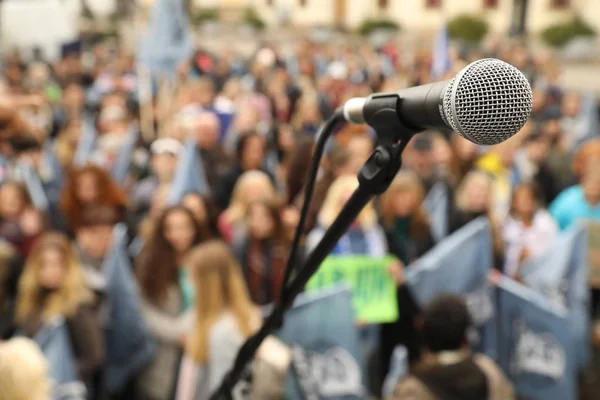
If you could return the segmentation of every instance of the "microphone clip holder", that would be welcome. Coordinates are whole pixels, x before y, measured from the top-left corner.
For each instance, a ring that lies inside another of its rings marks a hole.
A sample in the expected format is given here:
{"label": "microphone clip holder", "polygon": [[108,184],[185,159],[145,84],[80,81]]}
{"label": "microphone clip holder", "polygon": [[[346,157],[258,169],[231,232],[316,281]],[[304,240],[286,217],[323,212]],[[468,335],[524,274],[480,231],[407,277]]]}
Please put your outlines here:
{"label": "microphone clip holder", "polygon": [[303,291],[306,284],[318,269],[320,265],[331,252],[365,206],[377,195],[381,194],[387,189],[402,166],[401,154],[413,135],[412,130],[400,124],[392,98],[397,104],[399,97],[381,98],[389,103],[389,107],[379,109],[376,120],[380,122],[374,127],[382,139],[382,144],[378,145],[358,173],[359,185],[326,232],[321,240],[303,263],[303,265],[296,268],[296,275],[289,283],[284,294],[275,305],[272,312],[266,319],[260,330],[246,341],[238,353],[233,368],[223,381],[218,391],[212,396],[210,400],[232,399],[232,390],[263,341],[268,336],[281,327],[285,312],[291,308],[297,296]]}

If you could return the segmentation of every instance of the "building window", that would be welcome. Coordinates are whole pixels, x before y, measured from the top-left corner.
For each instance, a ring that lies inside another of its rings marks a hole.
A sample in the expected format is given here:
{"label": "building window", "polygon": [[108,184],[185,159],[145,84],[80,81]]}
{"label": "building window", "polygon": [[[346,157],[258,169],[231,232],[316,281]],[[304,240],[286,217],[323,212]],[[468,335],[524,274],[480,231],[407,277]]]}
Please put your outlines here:
{"label": "building window", "polygon": [[301,7],[305,7],[307,5],[308,1],[309,0],[300,0],[299,2]]}
{"label": "building window", "polygon": [[551,0],[551,6],[554,8],[566,8],[570,7],[571,0]]}
{"label": "building window", "polygon": [[388,7],[388,0],[378,0],[378,5],[379,9],[387,9]]}
{"label": "building window", "polygon": [[483,3],[484,10],[485,9],[496,9],[498,6],[498,0],[484,0]]}
{"label": "building window", "polygon": [[426,0],[426,7],[429,8],[441,8],[442,4],[442,0]]}

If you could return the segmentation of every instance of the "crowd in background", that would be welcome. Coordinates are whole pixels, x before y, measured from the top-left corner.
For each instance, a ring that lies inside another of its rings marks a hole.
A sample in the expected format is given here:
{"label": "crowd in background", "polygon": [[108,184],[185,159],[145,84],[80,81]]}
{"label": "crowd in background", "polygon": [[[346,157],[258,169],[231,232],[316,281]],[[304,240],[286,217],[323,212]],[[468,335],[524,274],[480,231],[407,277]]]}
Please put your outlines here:
{"label": "crowd in background", "polygon": [[[15,51],[3,57],[0,102],[0,334],[4,340],[20,334],[32,338],[48,321],[60,315],[66,320],[78,372],[92,399],[186,400],[207,398],[230,367],[241,343],[261,325],[260,307],[278,300],[319,126],[347,99],[449,78],[473,60],[491,56],[513,64],[529,78],[534,94],[532,117],[519,134],[502,144],[483,148],[449,132],[429,131],[414,137],[403,154],[403,167],[388,190],[365,209],[333,250],[334,254],[394,255],[398,260],[388,268],[398,285],[399,321],[372,328],[356,323],[376,345],[377,373],[368,384],[373,394],[379,394],[393,348],[400,343],[408,346],[411,363],[421,360],[422,338],[414,323],[420,311],[403,284],[404,269],[437,244],[433,232],[436,216],[428,215],[422,203],[429,190],[439,182],[451,193],[446,226],[450,234],[480,216],[487,216],[493,228],[494,264],[500,272],[518,279],[522,262],[543,253],[556,235],[580,219],[600,219],[600,143],[596,100],[589,95],[566,90],[560,83],[560,69],[546,53],[530,52],[525,46],[507,41],[485,49],[452,49],[451,67],[444,76],[431,76],[432,52],[427,47],[411,53],[393,40],[380,48],[365,44],[329,45],[300,40],[292,52],[263,43],[249,59],[227,49],[217,53],[199,50],[178,69],[177,82],[163,98],[161,81],[154,85],[151,105],[140,101],[135,57],[109,42],[88,43],[83,48],[66,48],[60,61],[48,62],[39,54],[28,60]],[[130,254],[143,318],[156,345],[152,357],[133,371],[115,392],[103,386],[108,348],[103,333],[111,324],[107,303],[107,280],[103,266],[113,241],[113,227],[126,224],[128,244],[142,244]],[[305,253],[314,248],[358,184],[356,175],[376,145],[376,134],[368,126],[344,126],[334,135],[322,163],[302,243]],[[176,205],[169,201],[175,172],[190,138],[203,165],[207,186],[203,193],[187,192]],[[147,129],[139,115],[149,105],[152,136],[143,131],[132,151],[125,179],[117,179],[111,173],[131,129]],[[97,134],[96,146],[84,162],[74,162],[78,148],[90,121]],[[24,183],[23,170],[29,168],[37,175],[49,200],[48,208],[40,208],[31,187]],[[52,154],[61,169],[48,168]]]}

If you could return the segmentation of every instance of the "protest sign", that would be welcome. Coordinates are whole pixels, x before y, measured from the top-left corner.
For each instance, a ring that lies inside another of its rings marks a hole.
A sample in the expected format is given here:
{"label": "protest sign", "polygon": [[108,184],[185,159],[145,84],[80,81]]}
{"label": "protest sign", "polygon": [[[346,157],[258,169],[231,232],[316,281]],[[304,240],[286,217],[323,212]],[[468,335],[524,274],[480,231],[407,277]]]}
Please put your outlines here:
{"label": "protest sign", "polygon": [[573,336],[569,328],[569,319],[567,309],[545,298],[533,290],[505,277],[498,282],[498,300],[497,304],[499,319],[498,345],[499,355],[498,362],[507,376],[513,383],[518,395],[531,400],[574,400],[576,396],[576,380],[577,374],[575,366],[576,355],[572,353],[573,344]]}
{"label": "protest sign", "polygon": [[600,222],[590,222],[588,226],[588,280],[589,286],[596,289],[600,288]]}
{"label": "protest sign", "polygon": [[396,283],[387,271],[387,267],[395,261],[393,257],[378,258],[360,255],[352,255],[350,256],[329,256],[321,265],[318,271],[311,279],[306,286],[306,291],[312,291],[344,282],[351,287],[353,303],[358,320],[368,323],[379,323],[394,322],[398,317],[398,311],[396,297]]}
{"label": "protest sign", "polygon": [[289,400],[311,399],[328,400],[348,400],[365,398],[363,381],[364,371],[363,360],[357,329],[354,322],[354,314],[350,290],[343,285],[311,293],[305,293],[299,296],[294,306],[285,316],[285,323],[277,336],[293,349],[292,372],[287,391]]}
{"label": "protest sign", "polygon": [[456,294],[464,297],[475,325],[479,330],[478,335],[473,344],[476,349],[494,358],[496,357],[495,322],[494,318],[495,310],[493,304],[492,292],[487,280],[488,274],[493,268],[491,233],[488,220],[484,217],[473,221],[449,236],[415,262],[406,268],[406,283],[418,305],[423,306],[438,295],[449,293]]}

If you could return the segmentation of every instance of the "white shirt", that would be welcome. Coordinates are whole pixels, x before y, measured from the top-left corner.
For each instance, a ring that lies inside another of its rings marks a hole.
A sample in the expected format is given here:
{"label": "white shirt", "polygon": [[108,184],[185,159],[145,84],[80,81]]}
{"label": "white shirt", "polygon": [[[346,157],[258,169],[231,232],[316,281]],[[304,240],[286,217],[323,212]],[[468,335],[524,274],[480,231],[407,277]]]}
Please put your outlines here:
{"label": "white shirt", "polygon": [[513,276],[517,273],[520,262],[521,253],[526,250],[530,257],[538,257],[546,250],[558,234],[558,227],[556,223],[549,213],[545,209],[541,209],[535,212],[531,226],[527,227],[520,221],[510,216],[506,220],[503,227],[503,238],[505,243],[506,255],[506,262],[504,268],[505,274],[509,276]]}

